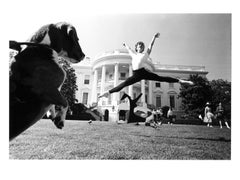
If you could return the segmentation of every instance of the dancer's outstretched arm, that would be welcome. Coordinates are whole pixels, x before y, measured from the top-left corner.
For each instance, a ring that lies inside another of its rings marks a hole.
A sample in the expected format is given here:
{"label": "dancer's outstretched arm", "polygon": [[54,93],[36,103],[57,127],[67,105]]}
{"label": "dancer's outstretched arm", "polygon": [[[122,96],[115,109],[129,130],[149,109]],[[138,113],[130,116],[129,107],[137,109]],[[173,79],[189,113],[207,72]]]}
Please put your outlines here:
{"label": "dancer's outstretched arm", "polygon": [[123,46],[127,49],[130,54],[133,53],[131,54],[136,54],[136,52],[130,48],[127,44],[123,43]]}
{"label": "dancer's outstretched arm", "polygon": [[153,37],[151,41],[147,50],[147,52],[150,56],[150,54],[152,50],[153,44],[154,46],[155,39],[160,37],[160,33],[156,33]]}

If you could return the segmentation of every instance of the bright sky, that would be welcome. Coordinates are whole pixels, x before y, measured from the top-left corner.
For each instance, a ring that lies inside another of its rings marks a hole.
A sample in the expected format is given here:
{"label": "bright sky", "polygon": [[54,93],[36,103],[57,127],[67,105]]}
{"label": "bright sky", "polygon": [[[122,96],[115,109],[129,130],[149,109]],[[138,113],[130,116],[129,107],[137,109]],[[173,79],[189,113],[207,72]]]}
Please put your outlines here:
{"label": "bright sky", "polygon": [[151,56],[153,60],[163,64],[184,65],[197,65],[204,66],[209,73],[207,77],[209,80],[216,79],[222,79],[231,81],[231,14],[161,14],[157,13],[147,14],[121,14],[95,14],[93,15],[87,14],[76,16],[65,16],[54,18],[42,18],[37,20],[33,19],[22,20],[14,23],[14,26],[18,28],[10,28],[11,39],[20,41],[24,41],[34,32],[43,25],[63,21],[68,21],[76,27],[79,38],[80,45],[87,56],[93,58],[101,53],[118,48],[123,48],[122,43],[124,42],[133,47],[136,42],[140,40],[144,42],[147,48],[153,36],[156,32],[160,32],[160,38],[156,40]]}

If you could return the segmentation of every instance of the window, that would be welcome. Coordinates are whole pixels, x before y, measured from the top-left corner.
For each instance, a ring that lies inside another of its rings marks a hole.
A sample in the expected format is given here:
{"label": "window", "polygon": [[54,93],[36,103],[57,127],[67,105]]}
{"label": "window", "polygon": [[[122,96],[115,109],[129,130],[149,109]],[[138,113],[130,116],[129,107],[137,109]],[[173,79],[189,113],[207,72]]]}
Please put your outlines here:
{"label": "window", "polygon": [[159,95],[157,96],[156,97],[156,107],[161,107],[161,96]]}
{"label": "window", "polygon": [[149,96],[145,95],[145,102],[148,103],[148,97]]}
{"label": "window", "polygon": [[110,74],[109,77],[110,80],[113,80],[113,74]]}
{"label": "window", "polygon": [[102,100],[102,105],[106,105],[106,101],[104,100]]}
{"label": "window", "polygon": [[170,107],[175,108],[175,96],[174,95],[170,95]]}
{"label": "window", "polygon": [[84,84],[89,84],[90,82],[90,75],[85,75],[84,80]]}
{"label": "window", "polygon": [[83,104],[87,104],[88,100],[88,93],[84,92],[83,95],[82,102]]}
{"label": "window", "polygon": [[157,82],[159,83],[155,83],[155,86],[159,88],[161,87],[161,83]]}
{"label": "window", "polygon": [[133,99],[136,99],[137,96],[136,93],[133,93]]}
{"label": "window", "polygon": [[169,88],[174,88],[174,83],[169,83]]}
{"label": "window", "polygon": [[120,73],[120,80],[125,80],[126,78],[126,73]]}

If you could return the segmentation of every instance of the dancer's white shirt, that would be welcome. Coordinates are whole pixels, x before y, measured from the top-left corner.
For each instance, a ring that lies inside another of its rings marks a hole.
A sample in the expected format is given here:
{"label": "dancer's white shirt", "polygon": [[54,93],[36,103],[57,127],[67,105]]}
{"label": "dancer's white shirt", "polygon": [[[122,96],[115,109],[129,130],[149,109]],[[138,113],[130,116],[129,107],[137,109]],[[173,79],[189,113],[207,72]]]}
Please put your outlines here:
{"label": "dancer's white shirt", "polygon": [[147,62],[149,58],[149,54],[146,52],[144,53],[130,53],[130,54],[132,58],[132,66],[133,70],[136,70],[142,68],[146,68],[147,66],[146,67],[146,62]]}

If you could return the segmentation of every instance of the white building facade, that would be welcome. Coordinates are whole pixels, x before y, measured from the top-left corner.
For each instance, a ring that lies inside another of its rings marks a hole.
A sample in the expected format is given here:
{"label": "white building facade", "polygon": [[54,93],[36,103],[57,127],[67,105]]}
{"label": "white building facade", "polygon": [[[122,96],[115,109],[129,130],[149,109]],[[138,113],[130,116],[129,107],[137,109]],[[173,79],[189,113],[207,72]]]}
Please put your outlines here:
{"label": "white building facade", "polygon": [[[180,113],[184,111],[181,108],[181,98],[178,98],[180,85],[177,83],[171,83],[143,80],[130,86],[124,88],[119,92],[111,94],[108,98],[101,98],[98,102],[98,95],[105,91],[110,89],[116,86],[127,78],[132,75],[131,57],[125,49],[118,49],[116,50],[106,52],[97,57],[93,60],[87,59],[75,66],[73,66],[76,72],[78,89],[76,96],[79,102],[88,105],[90,105],[97,102],[99,108],[105,115],[107,111],[108,121],[117,121],[119,116],[119,112],[120,98],[124,92],[131,96],[134,100],[140,93],[142,93],[140,106],[146,107],[147,104],[152,104],[157,107],[167,106],[171,106],[176,113]],[[153,63],[152,59],[149,59],[147,66],[153,72],[161,76],[168,76],[178,78],[188,79],[190,75],[197,74],[206,78],[207,72],[204,66],[193,66],[165,65]]]}

